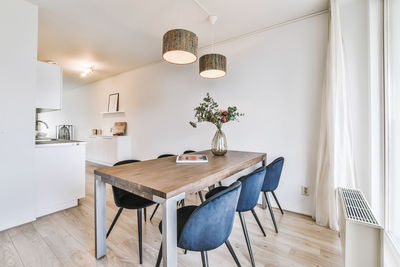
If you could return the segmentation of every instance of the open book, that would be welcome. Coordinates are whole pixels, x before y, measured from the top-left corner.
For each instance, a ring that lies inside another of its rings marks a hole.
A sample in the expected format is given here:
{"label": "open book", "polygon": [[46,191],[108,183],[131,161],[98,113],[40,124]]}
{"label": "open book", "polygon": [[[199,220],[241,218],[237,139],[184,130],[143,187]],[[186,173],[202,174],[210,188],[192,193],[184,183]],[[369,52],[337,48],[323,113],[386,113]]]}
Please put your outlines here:
{"label": "open book", "polygon": [[185,155],[181,155],[177,156],[176,161],[176,163],[190,164],[193,163],[207,163],[208,161],[208,159],[206,155],[197,154],[195,155],[189,155],[183,154]]}

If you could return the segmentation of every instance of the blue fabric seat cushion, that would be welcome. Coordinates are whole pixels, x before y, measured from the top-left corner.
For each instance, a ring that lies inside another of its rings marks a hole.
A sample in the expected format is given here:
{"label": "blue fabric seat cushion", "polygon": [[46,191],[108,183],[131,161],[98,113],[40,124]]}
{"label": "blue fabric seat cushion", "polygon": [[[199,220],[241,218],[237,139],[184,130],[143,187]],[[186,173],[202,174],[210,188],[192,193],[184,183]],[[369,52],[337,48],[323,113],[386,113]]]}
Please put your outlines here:
{"label": "blue fabric seat cushion", "polygon": [[[187,221],[191,215],[198,207],[199,206],[191,205],[190,206],[186,206],[181,208],[177,210],[177,235],[178,239],[176,240],[179,240],[184,226]],[[159,224],[159,229],[162,234],[162,220]]]}

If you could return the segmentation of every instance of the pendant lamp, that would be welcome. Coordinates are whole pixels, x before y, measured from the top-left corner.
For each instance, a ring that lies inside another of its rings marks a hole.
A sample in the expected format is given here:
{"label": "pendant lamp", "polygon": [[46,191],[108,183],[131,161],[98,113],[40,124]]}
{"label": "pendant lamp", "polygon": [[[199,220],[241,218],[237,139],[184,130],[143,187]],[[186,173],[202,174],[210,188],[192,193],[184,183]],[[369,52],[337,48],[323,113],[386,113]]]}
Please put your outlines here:
{"label": "pendant lamp", "polygon": [[218,54],[208,54],[201,56],[199,60],[199,75],[205,78],[220,78],[225,76],[226,74],[226,58],[224,55]]}
{"label": "pendant lamp", "polygon": [[198,38],[195,33],[184,29],[174,29],[165,33],[163,37],[163,48],[162,52],[164,60],[170,63],[182,65],[187,64],[193,63],[197,60],[198,44]]}
{"label": "pendant lamp", "polygon": [[[214,79],[216,78],[220,78],[225,76],[227,72],[226,68],[227,64],[227,60],[225,56],[220,54],[214,53],[209,53],[211,54],[206,54],[200,57],[199,62],[199,73],[201,77]],[[213,25],[215,24],[217,20],[217,16],[209,16],[209,22]],[[214,51],[214,35],[213,38],[212,48]]]}

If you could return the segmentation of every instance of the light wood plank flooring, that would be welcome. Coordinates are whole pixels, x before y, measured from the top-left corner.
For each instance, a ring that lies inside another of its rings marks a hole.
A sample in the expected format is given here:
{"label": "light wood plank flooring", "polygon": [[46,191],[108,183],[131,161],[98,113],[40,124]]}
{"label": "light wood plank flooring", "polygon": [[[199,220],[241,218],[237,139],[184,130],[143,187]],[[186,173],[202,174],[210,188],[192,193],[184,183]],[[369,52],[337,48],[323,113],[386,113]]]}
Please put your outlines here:
{"label": "light wood plank flooring", "polygon": [[[39,218],[34,222],[0,232],[0,266],[25,266],[29,267],[66,266],[141,266],[138,262],[137,224],[136,211],[124,210],[110,236],[107,243],[108,247],[107,256],[97,261],[94,256],[94,225],[93,170],[99,166],[87,164],[86,173],[86,198],[82,199],[79,206]],[[246,221],[257,266],[342,266],[340,256],[340,244],[337,233],[315,224],[310,217],[288,212],[281,216],[279,210],[274,210],[279,229],[279,234],[275,234],[269,213],[257,206],[256,210],[268,236],[263,236],[251,213],[245,214]],[[143,225],[143,238],[144,266],[154,266],[161,240],[158,225],[161,219],[161,210],[158,210],[151,223],[148,219]],[[239,218],[236,215],[234,227],[230,240],[242,266],[251,266]],[[236,266],[225,245],[208,253],[210,266]],[[201,266],[200,254],[196,252],[190,252],[186,255],[179,249],[179,266]],[[107,187],[107,225],[110,225],[117,211],[113,201],[111,187]],[[200,204],[197,195],[191,195],[186,200],[186,204]],[[149,207],[147,216],[150,217],[153,207]]]}

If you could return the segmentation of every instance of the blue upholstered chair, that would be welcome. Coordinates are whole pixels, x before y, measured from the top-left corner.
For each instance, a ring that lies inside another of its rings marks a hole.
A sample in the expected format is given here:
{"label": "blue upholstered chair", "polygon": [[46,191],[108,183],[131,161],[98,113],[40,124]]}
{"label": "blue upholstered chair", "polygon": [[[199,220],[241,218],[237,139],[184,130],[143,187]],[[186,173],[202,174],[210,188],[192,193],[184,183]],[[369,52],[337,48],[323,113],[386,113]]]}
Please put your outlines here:
{"label": "blue upholstered chair", "polygon": [[[208,261],[207,252],[220,246],[225,243],[238,266],[241,266],[228,239],[231,233],[241,188],[241,182],[235,182],[234,184],[211,197],[199,206],[186,206],[177,210],[177,246],[182,249],[201,252],[203,266],[208,266]],[[161,244],[156,266],[160,266],[162,255],[162,246]],[[162,232],[162,221],[159,225],[160,232]]]}
{"label": "blue upholstered chair", "polygon": [[271,204],[267,193],[270,192],[273,196],[282,214],[284,214],[284,213],[276,196],[274,191],[275,191],[279,184],[280,179],[283,166],[284,162],[284,157],[280,157],[276,159],[266,167],[267,171],[266,172],[265,179],[261,190],[264,194],[270,213],[274,226],[276,233],[278,233],[278,230],[275,219]]}
{"label": "blue upholstered chair", "polygon": [[[241,183],[242,187],[236,210],[239,214],[245,238],[251,260],[252,266],[255,266],[255,263],[250,242],[243,212],[251,211],[257,222],[264,236],[266,236],[265,232],[259,220],[254,208],[257,204],[258,200],[266,173],[266,167],[262,167],[249,174],[238,179]],[[227,187],[218,187],[206,193],[206,199],[208,199]]]}
{"label": "blue upholstered chair", "polygon": [[[124,208],[129,209],[137,209],[138,230],[139,242],[139,248],[140,264],[144,263],[143,262],[142,253],[142,210],[149,206],[154,204],[154,202],[119,188],[112,186],[114,201],[116,205],[119,209],[106,235],[107,239],[122,212]],[[138,162],[141,160],[126,160],[124,161],[117,162],[114,166]]]}
{"label": "blue upholstered chair", "polygon": [[[167,157],[176,156],[172,154],[163,154],[161,155],[160,155],[156,158],[158,159]],[[151,214],[150,221],[151,221],[160,205],[158,202],[157,205],[156,205],[154,210],[153,211],[152,216]],[[184,199],[179,203],[183,206],[184,206]]]}

